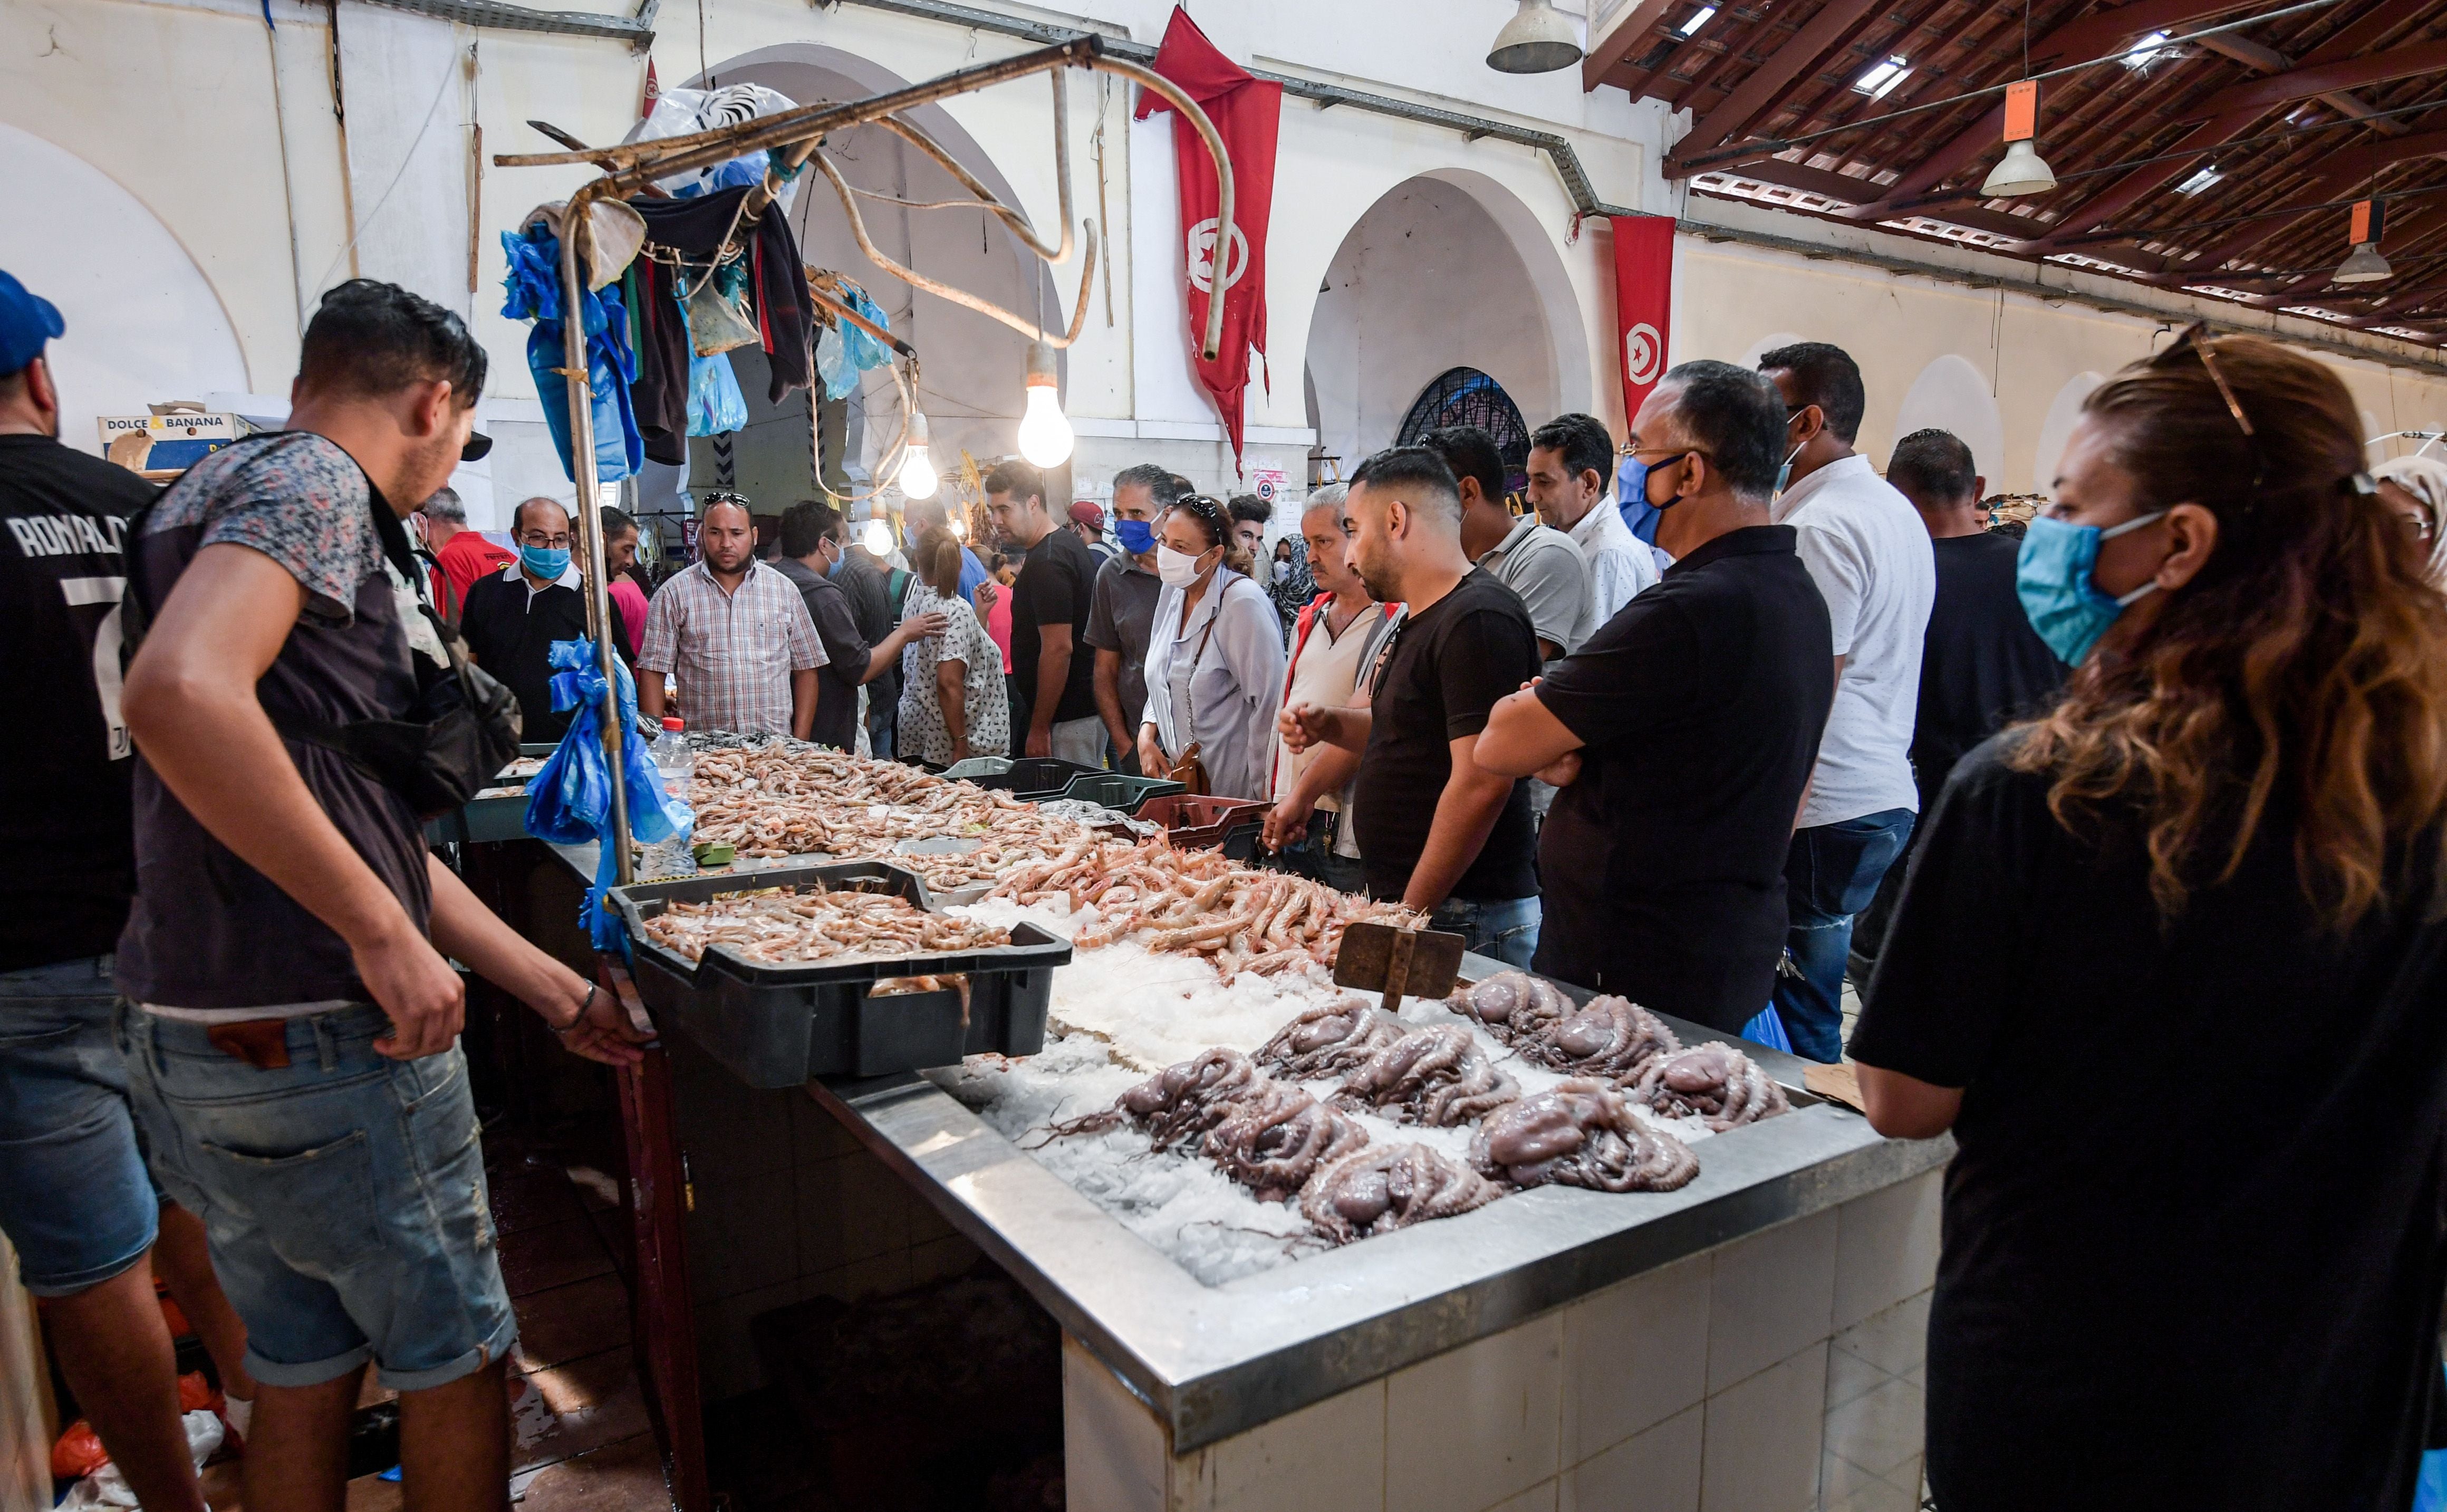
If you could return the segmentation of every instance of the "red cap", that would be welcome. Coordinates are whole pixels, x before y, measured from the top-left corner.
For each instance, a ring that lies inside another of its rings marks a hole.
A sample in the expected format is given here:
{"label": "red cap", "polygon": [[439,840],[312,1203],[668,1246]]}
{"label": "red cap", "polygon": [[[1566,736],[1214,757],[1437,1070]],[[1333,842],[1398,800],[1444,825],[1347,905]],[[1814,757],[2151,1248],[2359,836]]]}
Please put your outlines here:
{"label": "red cap", "polygon": [[667,731],[682,731],[685,728],[684,719],[666,716],[661,722],[661,728]]}
{"label": "red cap", "polygon": [[1104,510],[1092,500],[1078,500],[1070,507],[1069,517],[1072,521],[1102,529],[1105,520]]}

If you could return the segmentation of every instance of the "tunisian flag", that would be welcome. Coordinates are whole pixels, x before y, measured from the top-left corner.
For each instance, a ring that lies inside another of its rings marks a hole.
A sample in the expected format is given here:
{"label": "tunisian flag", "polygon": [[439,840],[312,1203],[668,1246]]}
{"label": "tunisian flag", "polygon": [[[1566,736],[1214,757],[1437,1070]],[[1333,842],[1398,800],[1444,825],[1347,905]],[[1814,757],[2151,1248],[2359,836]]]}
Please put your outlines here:
{"label": "tunisian flag", "polygon": [[1617,293],[1618,355],[1621,361],[1626,426],[1666,369],[1675,218],[1669,216],[1623,216],[1611,217]]}
{"label": "tunisian flag", "polygon": [[[1190,96],[1208,115],[1224,143],[1235,180],[1234,225],[1227,237],[1219,236],[1219,183],[1211,159],[1194,126],[1177,116],[1172,126],[1185,246],[1186,293],[1192,354],[1200,381],[1214,396],[1232,445],[1239,473],[1243,433],[1242,403],[1253,348],[1262,356],[1266,336],[1265,250],[1280,110],[1281,85],[1258,80],[1217,50],[1183,9],[1176,5],[1152,69]],[[1218,355],[1210,361],[1200,356],[1217,266],[1223,266],[1224,313]],[[1135,118],[1171,108],[1161,96],[1142,88]]]}

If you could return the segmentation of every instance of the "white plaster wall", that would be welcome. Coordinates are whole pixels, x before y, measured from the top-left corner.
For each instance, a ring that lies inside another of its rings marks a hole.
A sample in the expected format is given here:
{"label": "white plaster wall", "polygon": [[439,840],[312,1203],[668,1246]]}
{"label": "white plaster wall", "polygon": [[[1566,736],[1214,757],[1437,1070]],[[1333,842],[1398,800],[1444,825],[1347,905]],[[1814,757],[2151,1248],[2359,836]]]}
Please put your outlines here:
{"label": "white plaster wall", "polygon": [[1933,359],[1914,379],[1903,398],[1892,428],[1897,440],[1924,428],[1944,428],[1969,446],[1978,471],[1984,476],[2001,477],[2004,474],[2002,416],[1992,391],[1994,376],[1981,372],[1963,357],[1950,353]]}
{"label": "white plaster wall", "polygon": [[47,350],[61,393],[63,439],[83,450],[100,451],[96,416],[143,414],[151,402],[246,388],[246,366],[236,331],[210,284],[186,251],[142,203],[83,159],[18,127],[0,123],[0,202],[41,212],[0,217],[0,266],[61,310],[66,332]]}
{"label": "white plaster wall", "polygon": [[1330,292],[1318,294],[1310,333],[1307,369],[1314,389],[1319,443],[1348,469],[1394,439],[1395,429],[1423,387],[1453,366],[1474,367],[1498,381],[1532,427],[1563,410],[1554,328],[1573,329],[1577,311],[1543,309],[1535,284],[1496,217],[1467,191],[1438,179],[1421,178],[1399,185],[1369,210],[1348,235],[1325,275]]}

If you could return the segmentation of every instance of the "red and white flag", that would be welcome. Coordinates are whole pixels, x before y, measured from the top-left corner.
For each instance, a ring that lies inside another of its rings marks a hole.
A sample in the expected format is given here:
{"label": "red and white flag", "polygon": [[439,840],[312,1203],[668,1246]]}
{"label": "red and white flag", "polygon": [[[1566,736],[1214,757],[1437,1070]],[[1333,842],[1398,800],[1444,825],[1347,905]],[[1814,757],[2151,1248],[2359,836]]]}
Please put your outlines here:
{"label": "red and white flag", "polygon": [[1617,293],[1618,354],[1621,362],[1626,426],[1666,369],[1669,328],[1675,217],[1668,216],[1611,217]]}
{"label": "red and white flag", "polygon": [[[1185,241],[1184,270],[1192,354],[1201,383],[1212,393],[1233,447],[1238,474],[1243,436],[1243,392],[1248,382],[1251,351],[1265,352],[1265,248],[1280,112],[1281,85],[1257,80],[1217,49],[1178,4],[1153,64],[1153,70],[1187,93],[1208,115],[1224,143],[1235,180],[1234,225],[1226,236],[1220,226],[1220,186],[1212,161],[1196,129],[1177,115],[1172,127]],[[1199,355],[1219,265],[1225,304],[1221,344],[1212,361]],[[1142,88],[1135,118],[1172,108],[1161,96]]]}

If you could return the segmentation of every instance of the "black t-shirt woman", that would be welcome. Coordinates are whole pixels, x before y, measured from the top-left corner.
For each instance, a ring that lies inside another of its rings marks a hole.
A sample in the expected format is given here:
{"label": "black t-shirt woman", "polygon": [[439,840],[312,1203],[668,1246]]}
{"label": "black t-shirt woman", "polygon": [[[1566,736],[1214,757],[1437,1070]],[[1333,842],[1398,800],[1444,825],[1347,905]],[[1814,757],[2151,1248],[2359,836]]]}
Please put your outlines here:
{"label": "black t-shirt woman", "polygon": [[2423,578],[2423,558],[2370,491],[2355,405],[2326,368],[2261,339],[2196,331],[2093,394],[2020,557],[2017,587],[2040,634],[2077,670],[2054,710],[1972,751],[1935,804],[1851,1047],[1873,1124],[1890,1135],[1956,1137],[1928,1342],[1928,1480],[1945,1512],[2023,1508],[2404,1508],[2440,1385],[2438,1332],[2447,1259],[2441,1138],[2447,1127],[2447,930],[2440,925],[2439,829],[2447,811],[2447,600]]}

